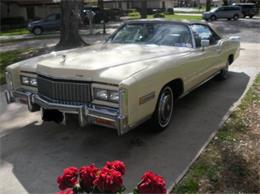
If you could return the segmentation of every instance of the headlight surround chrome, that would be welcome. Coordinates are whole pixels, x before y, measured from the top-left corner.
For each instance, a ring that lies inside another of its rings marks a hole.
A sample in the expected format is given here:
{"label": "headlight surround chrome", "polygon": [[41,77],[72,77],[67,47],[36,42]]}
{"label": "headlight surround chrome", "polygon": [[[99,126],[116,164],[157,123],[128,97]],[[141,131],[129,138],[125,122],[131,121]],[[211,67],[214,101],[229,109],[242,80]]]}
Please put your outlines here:
{"label": "headlight surround chrome", "polygon": [[21,84],[24,85],[33,87],[37,87],[37,78],[35,78],[27,76],[22,75],[20,76],[21,80]]}
{"label": "headlight surround chrome", "polygon": [[97,88],[93,88],[94,95],[94,99],[104,101],[112,102],[116,103],[119,103],[119,91],[116,91],[107,89]]}

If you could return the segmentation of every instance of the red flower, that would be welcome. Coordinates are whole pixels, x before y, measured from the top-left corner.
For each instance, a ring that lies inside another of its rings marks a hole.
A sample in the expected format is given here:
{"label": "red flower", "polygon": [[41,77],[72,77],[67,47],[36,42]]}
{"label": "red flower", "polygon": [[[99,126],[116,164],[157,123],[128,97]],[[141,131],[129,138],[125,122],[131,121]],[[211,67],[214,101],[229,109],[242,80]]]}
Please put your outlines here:
{"label": "red flower", "polygon": [[165,194],[166,192],[165,182],[163,178],[162,177],[157,175],[150,171],[148,172],[147,172],[142,176],[142,180],[141,181],[138,185],[137,188],[137,193],[142,194]]}
{"label": "red flower", "polygon": [[118,160],[110,162],[108,161],[106,162],[105,167],[107,167],[109,169],[113,169],[119,172],[123,175],[125,174],[126,167],[124,163],[121,161]]}
{"label": "red flower", "polygon": [[98,171],[99,171],[97,167],[95,165],[91,165],[89,166],[85,166],[81,167],[79,171],[80,179],[80,183],[81,189],[82,187],[85,191],[90,192],[93,188],[94,185],[93,182],[96,178],[97,176]]}
{"label": "red flower", "polygon": [[66,190],[55,193],[57,194],[74,194],[74,192],[72,188],[67,188]]}
{"label": "red flower", "polygon": [[77,184],[78,180],[78,169],[75,167],[71,167],[64,169],[63,174],[62,176],[58,176],[57,179],[57,183],[59,184],[59,188],[62,190],[65,190],[66,188],[70,188],[75,186]]}
{"label": "red flower", "polygon": [[104,168],[103,167],[95,180],[94,179],[94,184],[99,191],[99,192],[104,193],[116,193],[121,191],[123,187],[122,173],[121,175],[121,173],[117,171],[112,169],[107,169],[109,168],[105,167]]}

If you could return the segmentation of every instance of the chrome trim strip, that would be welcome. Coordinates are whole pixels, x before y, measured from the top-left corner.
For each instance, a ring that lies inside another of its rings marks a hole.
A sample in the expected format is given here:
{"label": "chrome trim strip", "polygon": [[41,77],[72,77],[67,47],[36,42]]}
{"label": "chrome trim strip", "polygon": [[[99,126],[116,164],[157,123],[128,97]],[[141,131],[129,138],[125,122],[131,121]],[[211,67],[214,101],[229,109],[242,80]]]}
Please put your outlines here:
{"label": "chrome trim strip", "polygon": [[198,88],[210,80],[216,76],[221,72],[219,71],[217,71],[217,72],[208,77],[207,79],[201,82],[197,85],[196,85],[189,90],[183,93],[179,98],[180,100],[182,98],[194,90]]}

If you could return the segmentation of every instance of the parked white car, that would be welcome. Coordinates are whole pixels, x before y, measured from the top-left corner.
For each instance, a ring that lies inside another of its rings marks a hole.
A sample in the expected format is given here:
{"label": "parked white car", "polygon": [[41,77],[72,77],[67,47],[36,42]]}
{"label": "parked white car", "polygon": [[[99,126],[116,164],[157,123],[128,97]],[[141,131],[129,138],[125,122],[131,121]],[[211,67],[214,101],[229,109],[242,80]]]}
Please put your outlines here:
{"label": "parked white car", "polygon": [[103,44],[52,53],[13,64],[7,67],[6,75],[8,88],[5,92],[7,103],[18,101],[27,103],[29,111],[33,112],[41,110],[44,121],[53,121],[65,123],[68,112],[78,115],[81,127],[91,123],[116,129],[120,136],[150,118],[155,130],[164,130],[170,123],[176,99],[182,97],[209,79],[216,75],[222,78],[227,78],[229,65],[239,56],[240,45],[238,37],[223,37],[206,23],[178,22],[159,20],[139,20],[125,23]]}

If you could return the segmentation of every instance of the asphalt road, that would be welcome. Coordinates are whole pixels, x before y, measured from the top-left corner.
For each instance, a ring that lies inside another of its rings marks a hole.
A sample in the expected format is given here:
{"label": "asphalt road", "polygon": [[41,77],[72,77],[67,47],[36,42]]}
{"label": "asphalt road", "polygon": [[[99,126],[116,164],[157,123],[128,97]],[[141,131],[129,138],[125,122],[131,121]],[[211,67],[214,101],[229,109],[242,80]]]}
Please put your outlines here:
{"label": "asphalt road", "polygon": [[[241,46],[241,56],[231,67],[230,77],[225,81],[212,80],[180,100],[175,107],[174,120],[168,129],[161,133],[153,133],[144,125],[119,138],[114,130],[95,126],[81,128],[73,121],[67,126],[58,125],[53,123],[41,123],[40,114],[27,112],[26,107],[18,104],[6,105],[2,92],[5,86],[1,86],[0,115],[0,151],[1,155],[0,174],[0,193],[52,193],[58,190],[55,180],[65,167],[72,166],[80,166],[93,163],[100,167],[108,160],[120,159],[126,163],[127,169],[124,181],[129,192],[135,187],[143,173],[147,170],[152,170],[166,178],[168,188],[180,177],[205,144],[219,127],[232,106],[238,101],[260,70],[260,36],[259,29],[254,26],[249,28],[247,23],[240,22],[236,35],[240,35],[243,42]],[[224,33],[229,34],[229,30],[234,28],[234,23],[219,21],[215,23]]]}

